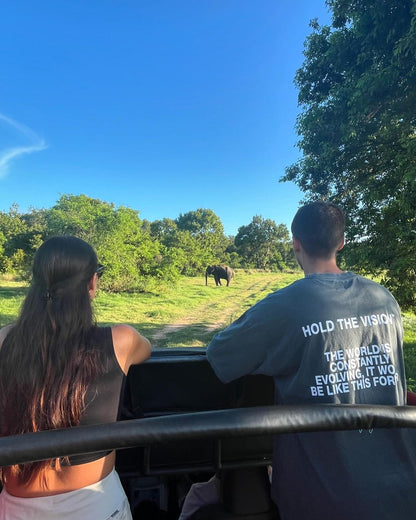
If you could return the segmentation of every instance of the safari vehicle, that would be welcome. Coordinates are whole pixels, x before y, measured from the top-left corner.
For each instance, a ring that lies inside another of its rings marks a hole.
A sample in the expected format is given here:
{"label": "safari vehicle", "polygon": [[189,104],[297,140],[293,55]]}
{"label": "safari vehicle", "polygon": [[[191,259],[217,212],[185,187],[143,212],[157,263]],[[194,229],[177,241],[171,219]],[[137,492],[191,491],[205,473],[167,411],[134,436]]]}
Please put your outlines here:
{"label": "safari vehicle", "polygon": [[221,503],[203,507],[192,516],[193,520],[210,519],[272,520],[280,518],[270,499],[267,466],[272,462],[272,434],[333,429],[338,430],[381,427],[416,427],[416,407],[326,405],[304,406],[273,406],[273,379],[267,376],[255,375],[247,376],[228,384],[221,384],[206,359],[204,348],[165,348],[154,350],[150,359],[142,364],[132,366],[127,377],[123,400],[120,404],[120,421],[116,423],[34,433],[0,438],[0,465],[4,465],[117,448],[117,468],[126,491],[135,519],[177,519],[180,513],[180,506],[191,482],[206,481],[215,473],[221,474]]}

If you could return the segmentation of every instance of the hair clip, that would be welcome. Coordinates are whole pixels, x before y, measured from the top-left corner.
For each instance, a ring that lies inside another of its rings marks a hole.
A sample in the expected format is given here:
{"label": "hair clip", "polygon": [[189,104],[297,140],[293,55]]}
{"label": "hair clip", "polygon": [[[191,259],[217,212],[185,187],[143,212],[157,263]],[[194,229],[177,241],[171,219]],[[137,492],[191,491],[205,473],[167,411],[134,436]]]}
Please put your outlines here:
{"label": "hair clip", "polygon": [[52,299],[52,295],[50,291],[48,290],[46,290],[43,296],[43,298],[47,301],[51,301]]}

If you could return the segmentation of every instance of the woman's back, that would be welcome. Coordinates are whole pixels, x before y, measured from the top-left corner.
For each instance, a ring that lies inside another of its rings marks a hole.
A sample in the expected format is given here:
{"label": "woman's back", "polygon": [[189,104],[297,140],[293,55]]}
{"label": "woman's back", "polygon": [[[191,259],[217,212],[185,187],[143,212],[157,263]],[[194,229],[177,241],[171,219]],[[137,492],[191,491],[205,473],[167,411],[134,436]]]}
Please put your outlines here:
{"label": "woman's back", "polygon": [[[94,252],[88,244],[73,237],[54,237],[43,244],[35,257],[33,269],[34,278],[16,324],[0,330],[0,415],[8,419],[1,424],[2,435],[109,422],[116,420],[123,380],[131,364],[143,362],[150,354],[150,343],[134,329],[126,325],[103,328],[95,326],[92,319],[91,303],[97,288],[97,260]],[[58,500],[78,491],[90,498],[100,495],[86,488],[107,485],[114,472],[115,452],[103,452],[4,468],[2,472],[5,491],[0,495],[0,503],[6,501],[10,507],[11,496],[22,507],[27,507],[31,498],[38,504],[48,502],[47,497],[63,495],[54,499],[54,509]],[[61,511],[60,518],[72,518]],[[37,518],[45,517],[44,511]],[[10,513],[7,518],[14,518]]]}

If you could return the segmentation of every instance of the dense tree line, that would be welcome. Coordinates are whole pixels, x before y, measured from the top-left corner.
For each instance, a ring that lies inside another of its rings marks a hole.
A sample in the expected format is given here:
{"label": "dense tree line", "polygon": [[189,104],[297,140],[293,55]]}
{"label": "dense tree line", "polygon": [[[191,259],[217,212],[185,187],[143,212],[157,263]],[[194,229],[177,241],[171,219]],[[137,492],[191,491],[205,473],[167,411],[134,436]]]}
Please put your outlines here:
{"label": "dense tree line", "polygon": [[319,26],[316,21],[312,22],[312,31],[305,44],[305,60],[295,79],[301,111],[297,123],[297,130],[300,137],[299,146],[303,154],[302,159],[287,169],[283,180],[295,181],[306,194],[307,199],[323,198],[340,204],[346,211],[349,220],[348,235],[349,246],[345,251],[350,265],[381,276],[403,307],[416,307],[416,82],[416,0],[326,0],[332,12],[332,26]]}
{"label": "dense tree line", "polygon": [[30,268],[34,253],[41,243],[50,236],[70,234],[84,239],[94,247],[101,262],[106,265],[106,276],[102,278],[101,286],[109,291],[149,290],[156,284],[174,282],[182,275],[202,275],[208,264],[224,263],[236,268],[240,267],[279,270],[296,267],[287,228],[283,224],[278,225],[273,221],[256,215],[248,225],[240,227],[235,237],[226,236],[220,218],[211,209],[200,209],[181,214],[174,220],[166,218],[152,222],[140,219],[138,211],[85,196],[63,195],[51,209],[33,209],[22,214],[14,204],[8,212],[0,212],[0,272],[16,275],[26,278],[30,276]]}

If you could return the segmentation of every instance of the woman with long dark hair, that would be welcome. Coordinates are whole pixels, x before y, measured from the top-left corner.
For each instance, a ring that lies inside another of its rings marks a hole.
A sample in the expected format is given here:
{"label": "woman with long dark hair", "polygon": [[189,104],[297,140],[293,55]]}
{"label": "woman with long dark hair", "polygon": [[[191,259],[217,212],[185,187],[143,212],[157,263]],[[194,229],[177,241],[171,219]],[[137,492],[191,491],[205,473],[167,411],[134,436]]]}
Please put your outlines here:
{"label": "woman with long dark hair", "polygon": [[[41,245],[34,258],[32,283],[16,322],[0,330],[0,432],[2,436],[116,421],[123,380],[131,364],[138,364],[150,357],[151,347],[149,341],[130,326],[97,327],[94,321],[91,305],[103,267],[98,264],[96,254],[90,245],[74,236],[52,237]],[[0,495],[0,520],[29,519],[33,520],[76,519],[114,520],[131,518],[128,502],[114,468],[116,452],[110,451],[5,467],[1,469],[3,489]]]}

